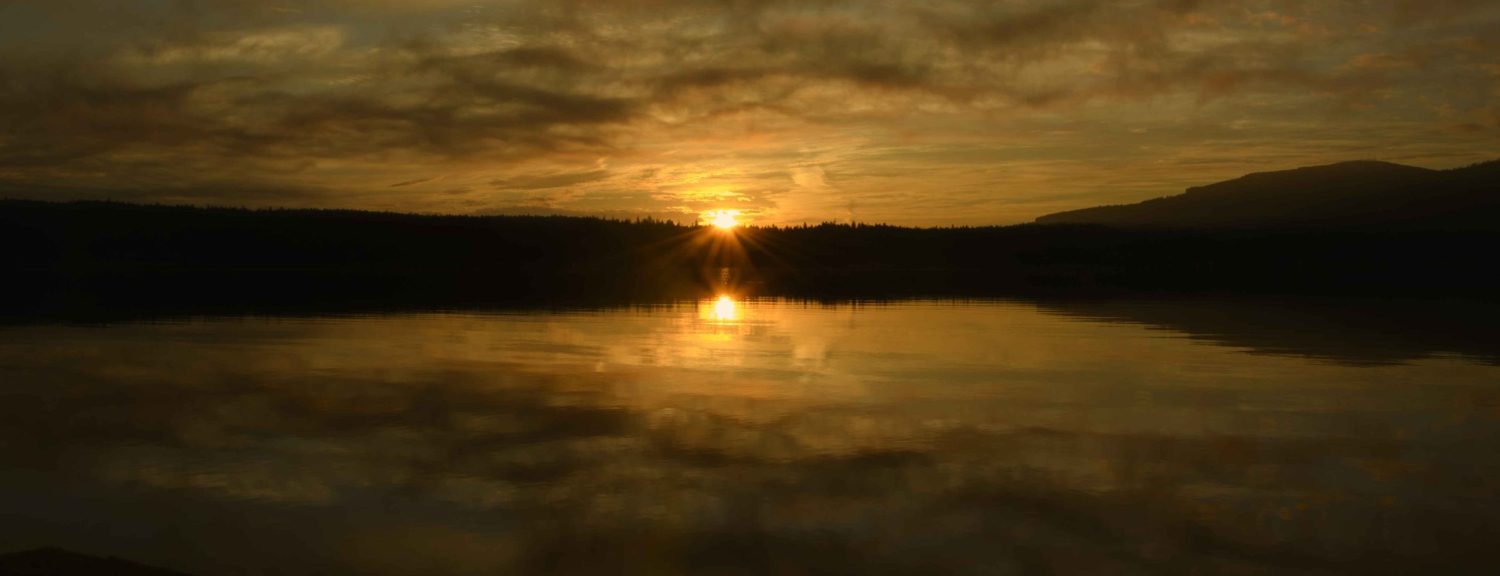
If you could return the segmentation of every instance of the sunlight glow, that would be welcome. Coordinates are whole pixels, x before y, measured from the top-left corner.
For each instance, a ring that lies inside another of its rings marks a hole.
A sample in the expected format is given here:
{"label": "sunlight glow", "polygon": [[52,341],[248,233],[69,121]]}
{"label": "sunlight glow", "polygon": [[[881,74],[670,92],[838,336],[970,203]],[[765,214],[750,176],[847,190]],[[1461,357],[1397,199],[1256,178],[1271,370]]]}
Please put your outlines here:
{"label": "sunlight glow", "polygon": [[738,320],[740,316],[737,304],[732,297],[726,295],[722,295],[714,302],[712,316],[715,321],[726,322]]}
{"label": "sunlight glow", "polygon": [[729,230],[737,227],[740,223],[738,219],[741,213],[739,210],[718,210],[705,213],[708,218],[711,225],[721,230]]}

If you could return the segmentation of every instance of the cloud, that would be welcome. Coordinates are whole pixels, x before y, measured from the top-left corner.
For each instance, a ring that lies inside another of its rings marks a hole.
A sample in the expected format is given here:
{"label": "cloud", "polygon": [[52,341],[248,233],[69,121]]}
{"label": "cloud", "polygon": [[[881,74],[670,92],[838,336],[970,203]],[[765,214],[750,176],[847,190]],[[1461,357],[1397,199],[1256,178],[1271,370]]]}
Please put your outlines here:
{"label": "cloud", "polygon": [[409,186],[427,183],[435,181],[439,179],[439,177],[427,177],[425,178],[421,178],[399,182],[389,186],[392,188],[396,188]]}
{"label": "cloud", "polygon": [[159,66],[185,63],[222,65],[236,62],[269,65],[323,57],[339,49],[344,41],[342,28],[332,26],[320,26],[231,33],[221,32],[188,44],[147,40],[134,46],[134,50],[119,54],[123,64],[137,66]]}
{"label": "cloud", "polygon": [[592,170],[587,172],[554,174],[527,176],[522,176],[490,182],[494,187],[511,190],[539,190],[565,187],[602,180],[609,176],[609,172],[605,170]]}
{"label": "cloud", "polygon": [[[415,185],[391,188],[436,172],[488,205],[514,205],[531,189],[588,184],[594,209],[614,211],[625,198],[648,197],[640,211],[668,209],[673,182],[632,180],[623,175],[668,165],[704,167],[695,187],[733,187],[752,202],[789,217],[835,217],[846,210],[822,188],[709,174],[765,174],[816,160],[833,172],[875,174],[874,165],[855,165],[871,150],[904,150],[908,158],[895,172],[928,172],[928,197],[956,189],[966,213],[880,207],[895,182],[867,179],[841,193],[859,195],[863,213],[906,215],[905,223],[937,223],[959,218],[1023,219],[1005,211],[1072,182],[1013,182],[960,161],[988,150],[1049,149],[1051,162],[1093,153],[1103,163],[1128,169],[1137,143],[1122,139],[1109,148],[1079,144],[1073,133],[1094,132],[1096,143],[1123,124],[1179,136],[1150,143],[1170,155],[1190,154],[1208,135],[1173,129],[1186,121],[1254,126],[1258,143],[1312,130],[1346,134],[1377,147],[1425,130],[1433,150],[1468,148],[1476,161],[1493,132],[1437,130],[1437,126],[1492,125],[1492,103],[1470,94],[1470,86],[1494,84],[1486,66],[1500,51],[1483,33],[1500,18],[1492,3],[1455,0],[1432,2],[1360,2],[1363,10],[1272,0],[1209,3],[1183,0],[1002,0],[901,3],[855,0],[698,2],[685,0],[519,1],[484,5],[373,0],[321,0],[280,7],[256,2],[141,4],[91,11],[81,2],[7,5],[0,38],[0,179],[14,187],[143,190],[225,181],[330,191],[298,204],[421,210],[455,210],[449,196]],[[587,180],[567,180],[590,171],[602,156],[616,169]],[[1465,118],[1417,114],[1446,103]],[[1235,175],[1229,167],[1197,174],[1199,182]],[[934,147],[955,151],[940,160],[915,160]],[[1331,147],[1299,163],[1342,158]]]}
{"label": "cloud", "polygon": [[1500,7],[1486,0],[1396,0],[1393,13],[1393,22],[1398,25],[1426,24],[1435,21],[1449,21],[1461,19],[1482,17],[1487,14],[1491,16],[1500,11]]}

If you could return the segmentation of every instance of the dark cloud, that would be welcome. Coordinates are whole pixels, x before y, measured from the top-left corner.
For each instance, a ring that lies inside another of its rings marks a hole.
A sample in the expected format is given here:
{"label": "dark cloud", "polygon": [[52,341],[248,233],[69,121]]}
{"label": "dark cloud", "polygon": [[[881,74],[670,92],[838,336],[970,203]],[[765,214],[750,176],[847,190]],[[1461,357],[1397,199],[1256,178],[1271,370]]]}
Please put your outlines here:
{"label": "dark cloud", "polygon": [[[228,180],[341,191],[302,203],[430,210],[455,209],[436,195],[389,196],[390,186],[442,172],[454,187],[480,189],[492,181],[515,184],[490,188],[494,205],[514,204],[535,174],[580,174],[607,156],[621,169],[584,182],[616,200],[663,188],[739,189],[767,204],[766,190],[781,190],[776,212],[788,218],[837,214],[828,190],[753,183],[726,174],[767,172],[777,163],[836,163],[869,175],[885,169],[860,164],[863,151],[906,148],[916,158],[923,146],[976,151],[1042,143],[1058,159],[1107,154],[1112,165],[1129,166],[1129,141],[1105,150],[1059,136],[1081,121],[1098,134],[1128,122],[1166,130],[1185,117],[1210,122],[1232,114],[1262,142],[1284,141],[1294,125],[1335,131],[1371,143],[1411,141],[1412,133],[1444,134],[1428,148],[1480,150],[1484,131],[1443,131],[1440,126],[1493,125],[1493,97],[1470,88],[1498,84],[1489,66],[1498,50],[1483,32],[1500,20],[1493,3],[1466,0],[1354,2],[1361,10],[1276,0],[1207,3],[1189,0],[997,0],[931,3],[638,0],[599,2],[427,3],[402,0],[322,0],[283,6],[254,2],[182,2],[89,9],[90,2],[6,3],[0,38],[0,179],[15,186],[144,189]],[[1019,183],[957,170],[952,162],[909,162],[893,172],[937,171],[967,193],[966,202],[1014,204],[1074,183]],[[665,165],[697,166],[701,175],[641,183],[624,175]],[[1189,156],[1205,142],[1182,131],[1177,139],[1152,144]],[[873,206],[898,183],[867,179],[856,182]],[[1304,161],[1337,159],[1337,149],[1327,148]],[[1232,174],[1202,173],[1199,182]]]}
{"label": "dark cloud", "polygon": [[1395,4],[1392,23],[1398,26],[1435,21],[1469,18],[1488,12],[1493,16],[1497,11],[1496,3],[1486,0],[1395,0]]}
{"label": "dark cloud", "polygon": [[586,172],[525,176],[519,176],[514,178],[492,181],[491,185],[497,188],[512,190],[538,190],[564,187],[598,181],[609,177],[609,172],[605,170],[594,170]]}
{"label": "dark cloud", "polygon": [[[10,182],[0,177],[0,197],[17,199],[106,201],[208,206],[245,207],[283,206],[290,207],[321,207],[340,197],[343,192],[335,188],[327,188],[266,180],[253,181],[216,179],[200,179],[186,182],[148,185],[114,184],[101,186],[58,184],[39,184],[31,182]],[[171,174],[158,172],[160,180],[167,180]]]}
{"label": "dark cloud", "polygon": [[403,187],[426,183],[439,179],[436,177],[428,177],[426,178],[420,178],[396,183],[391,185],[390,187],[395,188]]}

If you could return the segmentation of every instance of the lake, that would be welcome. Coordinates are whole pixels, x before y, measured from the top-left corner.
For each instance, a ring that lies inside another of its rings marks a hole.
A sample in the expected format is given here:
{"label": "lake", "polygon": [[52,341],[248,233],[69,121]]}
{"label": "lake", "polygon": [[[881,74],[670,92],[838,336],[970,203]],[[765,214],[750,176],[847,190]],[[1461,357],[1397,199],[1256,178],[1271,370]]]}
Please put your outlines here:
{"label": "lake", "polygon": [[959,300],[838,303],[723,298],[674,304],[594,309],[501,310],[314,316],[208,317],[101,323],[30,321],[0,328],[0,552],[53,546],[204,575],[593,573],[638,574],[1013,574],[1486,572],[1500,537],[1500,355],[1493,307],[1476,312],[1471,303]]}

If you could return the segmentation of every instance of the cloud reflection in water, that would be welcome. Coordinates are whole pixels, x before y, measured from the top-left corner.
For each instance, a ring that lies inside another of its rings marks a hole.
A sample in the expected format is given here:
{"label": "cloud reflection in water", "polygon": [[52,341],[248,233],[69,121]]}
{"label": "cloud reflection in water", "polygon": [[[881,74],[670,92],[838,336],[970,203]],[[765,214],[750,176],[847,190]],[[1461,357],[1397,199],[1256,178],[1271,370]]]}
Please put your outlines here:
{"label": "cloud reflection in water", "polygon": [[38,326],[0,330],[0,454],[10,463],[0,482],[12,526],[0,530],[0,545],[13,549],[46,543],[205,573],[265,572],[291,567],[331,573],[639,572],[1120,573],[1186,570],[1281,573],[1436,567],[1463,572],[1499,534],[1494,450],[1500,446],[1495,367],[1449,357],[1369,367],[1283,356],[1258,356],[1137,326],[1055,316],[1024,304],[931,302],[852,307],[761,301],[712,300],[678,307],[516,315],[435,314],[361,318],[207,320],[94,328]]}

